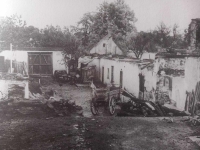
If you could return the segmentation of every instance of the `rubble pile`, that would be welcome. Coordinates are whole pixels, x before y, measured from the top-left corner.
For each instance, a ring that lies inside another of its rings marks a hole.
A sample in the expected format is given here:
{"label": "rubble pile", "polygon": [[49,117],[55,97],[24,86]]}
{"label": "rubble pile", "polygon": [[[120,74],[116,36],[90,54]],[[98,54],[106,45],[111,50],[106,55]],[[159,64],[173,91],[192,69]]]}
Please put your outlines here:
{"label": "rubble pile", "polygon": [[27,80],[30,78],[26,75],[23,75],[19,73],[8,73],[0,72],[0,79],[7,80]]}
{"label": "rubble pile", "polygon": [[166,104],[162,105],[158,102],[154,102],[145,100],[139,99],[135,97],[127,91],[125,89],[122,94],[124,96],[128,98],[129,98],[127,102],[121,104],[121,110],[118,114],[118,116],[139,116],[150,117],[167,116],[186,116],[190,115],[188,114],[184,111],[179,110],[175,107],[173,105],[175,104]]}
{"label": "rubble pile", "polygon": [[200,126],[200,115],[195,115],[197,116],[188,116],[183,118],[182,121],[185,122],[189,122],[191,125],[196,126]]}
{"label": "rubble pile", "polygon": [[62,99],[59,101],[47,101],[46,105],[47,105],[49,109],[53,110],[58,116],[68,116],[72,114],[82,115],[83,111],[82,112],[82,107],[76,105],[74,101],[70,100],[66,100]]}

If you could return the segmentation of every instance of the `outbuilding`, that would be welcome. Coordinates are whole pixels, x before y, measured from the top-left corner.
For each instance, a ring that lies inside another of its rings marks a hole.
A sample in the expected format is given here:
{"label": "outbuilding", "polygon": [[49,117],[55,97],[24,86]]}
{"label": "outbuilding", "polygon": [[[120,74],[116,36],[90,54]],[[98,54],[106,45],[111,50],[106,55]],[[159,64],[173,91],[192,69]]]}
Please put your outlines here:
{"label": "outbuilding", "polygon": [[4,60],[7,61],[4,72],[5,70],[6,72],[10,71],[10,67],[9,63],[10,65],[10,61],[12,58],[12,69],[14,73],[19,73],[19,71],[22,71],[18,68],[23,68],[23,73],[32,76],[49,76],[53,74],[55,70],[66,70],[65,62],[64,58],[62,54],[62,48],[45,48],[41,47],[43,48],[23,48],[19,50],[3,50],[0,54],[0,56],[4,57]]}

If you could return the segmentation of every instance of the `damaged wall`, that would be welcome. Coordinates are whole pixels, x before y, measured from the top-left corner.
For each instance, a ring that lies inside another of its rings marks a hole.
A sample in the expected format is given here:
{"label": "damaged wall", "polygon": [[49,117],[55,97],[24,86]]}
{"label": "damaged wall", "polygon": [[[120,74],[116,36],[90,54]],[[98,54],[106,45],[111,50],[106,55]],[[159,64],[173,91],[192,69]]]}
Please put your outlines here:
{"label": "damaged wall", "polygon": [[24,80],[25,81],[8,80],[0,80],[0,100],[4,100],[1,98],[12,98],[19,97],[27,99],[29,98],[29,88],[28,81]]}
{"label": "damaged wall", "polygon": [[159,58],[156,60],[157,66],[156,64],[157,70],[157,77],[156,90],[157,95],[156,96],[156,100],[162,103],[166,103],[170,101],[170,99],[176,102],[177,108],[184,110],[185,100],[185,76],[186,59],[184,58]]}
{"label": "damaged wall", "polygon": [[177,108],[184,110],[186,97],[186,91],[191,92],[193,91],[191,90],[195,90],[195,87],[198,81],[200,81],[200,58],[194,57],[183,57],[181,58],[159,58],[156,60],[157,68],[157,91],[161,93],[168,93],[169,98],[175,101],[176,103]]}
{"label": "damaged wall", "polygon": [[[148,100],[155,101],[155,93],[156,87],[157,75],[155,71],[154,73],[154,65],[154,64],[147,67],[142,70],[141,71],[142,75],[144,75],[144,79],[145,81],[144,85],[145,89],[144,94],[144,100]],[[141,95],[141,98],[143,98],[143,95]]]}

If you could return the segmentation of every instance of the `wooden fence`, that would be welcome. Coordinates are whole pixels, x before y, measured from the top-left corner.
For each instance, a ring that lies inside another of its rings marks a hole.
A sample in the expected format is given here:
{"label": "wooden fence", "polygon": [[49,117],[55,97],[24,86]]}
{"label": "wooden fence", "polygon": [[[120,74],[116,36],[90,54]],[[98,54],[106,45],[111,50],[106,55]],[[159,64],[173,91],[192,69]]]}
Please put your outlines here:
{"label": "wooden fence", "polygon": [[188,112],[192,114],[190,115],[195,115],[199,113],[200,109],[200,80],[198,83],[197,81],[196,87],[194,92],[194,90],[191,92],[186,92],[187,96],[186,97],[185,107],[185,111],[189,111]]}
{"label": "wooden fence", "polygon": [[[27,63],[23,62],[12,61],[12,68],[14,69],[13,73],[19,73],[24,75],[28,75],[28,72]],[[5,72],[9,72],[10,70],[9,71],[10,67],[10,60],[6,60],[5,63]]]}

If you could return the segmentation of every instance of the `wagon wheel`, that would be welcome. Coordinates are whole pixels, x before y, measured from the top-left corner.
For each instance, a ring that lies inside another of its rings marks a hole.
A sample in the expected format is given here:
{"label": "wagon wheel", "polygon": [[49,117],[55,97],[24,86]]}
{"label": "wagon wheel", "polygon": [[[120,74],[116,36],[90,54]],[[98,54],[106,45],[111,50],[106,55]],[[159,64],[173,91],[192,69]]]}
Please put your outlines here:
{"label": "wagon wheel", "polygon": [[109,100],[109,111],[110,115],[114,115],[115,111],[116,101],[117,100],[113,97],[112,96]]}
{"label": "wagon wheel", "polygon": [[145,117],[149,116],[148,115],[148,111],[146,107],[144,106],[143,105],[141,109],[144,116]]}
{"label": "wagon wheel", "polygon": [[94,99],[91,100],[90,108],[93,115],[98,115],[98,108]]}

